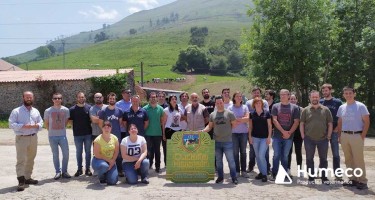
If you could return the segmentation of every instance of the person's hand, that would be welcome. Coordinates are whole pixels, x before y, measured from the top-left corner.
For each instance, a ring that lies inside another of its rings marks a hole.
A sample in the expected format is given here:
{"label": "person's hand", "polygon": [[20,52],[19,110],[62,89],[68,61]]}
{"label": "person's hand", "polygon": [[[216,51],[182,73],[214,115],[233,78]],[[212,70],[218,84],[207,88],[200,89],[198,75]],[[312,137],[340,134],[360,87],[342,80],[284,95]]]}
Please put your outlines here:
{"label": "person's hand", "polygon": [[267,138],[266,142],[268,146],[271,142],[271,138]]}
{"label": "person's hand", "polygon": [[163,141],[166,141],[166,137],[164,133],[163,136]]}
{"label": "person's hand", "polygon": [[252,137],[249,137],[248,142],[249,140],[249,144],[253,144]]}
{"label": "person's hand", "polygon": [[283,131],[282,133],[282,137],[283,139],[287,139],[292,135],[288,132],[290,131]]}
{"label": "person's hand", "polygon": [[135,170],[139,169],[141,165],[141,161],[139,160],[135,163],[134,168]]}
{"label": "person's hand", "polygon": [[366,136],[362,134],[361,133],[361,137],[363,141],[365,140]]}
{"label": "person's hand", "polygon": [[112,169],[112,168],[115,164],[115,160],[110,160],[109,162],[109,166],[108,171]]}

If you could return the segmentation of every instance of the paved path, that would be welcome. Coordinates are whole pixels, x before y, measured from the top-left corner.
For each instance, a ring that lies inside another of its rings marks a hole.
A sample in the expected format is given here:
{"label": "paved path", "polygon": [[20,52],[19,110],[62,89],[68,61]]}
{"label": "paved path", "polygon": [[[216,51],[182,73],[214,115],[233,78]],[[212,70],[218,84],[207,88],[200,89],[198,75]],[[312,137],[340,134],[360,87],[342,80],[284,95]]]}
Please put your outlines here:
{"label": "paved path", "polygon": [[[0,156],[1,160],[0,165],[0,175],[1,179],[0,184],[0,199],[125,199],[129,198],[134,199],[245,199],[325,199],[375,199],[375,139],[369,138],[365,139],[365,156],[367,171],[367,177],[369,180],[369,190],[364,191],[360,191],[356,189],[345,188],[340,185],[332,185],[328,186],[318,184],[313,186],[297,183],[298,182],[307,180],[304,178],[294,178],[292,185],[278,185],[271,181],[264,183],[254,179],[256,173],[251,173],[249,179],[239,178],[239,183],[237,186],[232,184],[230,180],[227,165],[225,165],[225,177],[228,178],[223,184],[215,184],[213,180],[204,184],[176,184],[165,180],[165,169],[160,174],[156,174],[154,170],[150,170],[150,184],[146,186],[142,184],[131,186],[123,183],[123,177],[116,186],[108,186],[106,187],[99,185],[96,177],[83,177],[53,181],[54,171],[51,152],[48,142],[47,133],[45,130],[39,133],[39,143],[37,156],[35,162],[33,177],[39,180],[40,184],[36,186],[30,186],[23,192],[15,192],[17,183],[15,171],[16,154],[14,144],[14,135],[12,131],[8,129],[0,129]],[[76,172],[75,146],[73,145],[72,132],[70,129],[68,135],[70,146],[70,153],[69,172],[72,176]],[[293,162],[292,174],[296,175],[297,172],[294,159]],[[329,151],[329,167],[332,166],[332,157]],[[345,167],[342,151],[340,151],[342,157],[341,166]],[[314,163],[319,163],[317,156]]]}

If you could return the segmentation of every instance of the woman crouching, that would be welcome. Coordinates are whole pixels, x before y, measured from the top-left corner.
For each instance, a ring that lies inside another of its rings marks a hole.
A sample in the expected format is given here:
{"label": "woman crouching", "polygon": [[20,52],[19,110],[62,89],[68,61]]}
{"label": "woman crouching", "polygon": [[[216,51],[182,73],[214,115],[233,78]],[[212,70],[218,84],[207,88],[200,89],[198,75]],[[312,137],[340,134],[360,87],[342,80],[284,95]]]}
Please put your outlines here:
{"label": "woman crouching", "polygon": [[111,130],[112,126],[109,121],[104,121],[102,129],[102,134],[94,140],[94,156],[92,160],[92,165],[93,169],[97,172],[99,178],[100,184],[115,185],[118,181],[118,173],[116,163],[116,159],[118,155],[119,151],[119,146],[118,139],[115,135],[111,134]]}
{"label": "woman crouching", "polygon": [[149,160],[146,158],[147,154],[147,146],[145,138],[142,136],[138,136],[138,130],[135,124],[130,124],[128,132],[129,136],[125,137],[122,141],[120,147],[123,160],[123,167],[125,175],[129,184],[136,184],[138,181],[138,174],[142,175],[141,176],[141,182],[147,184],[149,183],[148,176],[149,164]]}

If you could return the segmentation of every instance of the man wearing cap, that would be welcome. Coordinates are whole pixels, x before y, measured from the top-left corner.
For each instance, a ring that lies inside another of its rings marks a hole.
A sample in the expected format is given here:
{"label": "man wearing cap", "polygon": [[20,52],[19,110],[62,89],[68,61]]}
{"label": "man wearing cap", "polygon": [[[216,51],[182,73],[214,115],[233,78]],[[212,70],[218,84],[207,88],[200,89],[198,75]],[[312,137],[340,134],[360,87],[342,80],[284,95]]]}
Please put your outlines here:
{"label": "man wearing cap", "polygon": [[[121,101],[116,102],[115,106],[120,109],[121,109],[123,113],[128,112],[131,106],[131,99],[132,93],[130,89],[123,89],[122,91],[122,95],[123,99],[119,100]],[[118,141],[122,141],[123,137],[124,139],[126,135],[126,127],[121,126],[121,138],[117,138],[120,140]]]}
{"label": "man wearing cap", "polygon": [[19,107],[14,109],[11,113],[9,119],[9,128],[13,129],[16,136],[15,140],[17,159],[16,168],[17,178],[19,183],[17,187],[17,191],[23,191],[25,187],[25,184],[38,184],[38,181],[31,178],[32,170],[33,172],[34,161],[37,151],[37,132],[42,130],[43,125],[43,121],[40,114],[38,110],[32,106],[34,99],[34,94],[30,91],[25,91],[23,94],[23,105]]}

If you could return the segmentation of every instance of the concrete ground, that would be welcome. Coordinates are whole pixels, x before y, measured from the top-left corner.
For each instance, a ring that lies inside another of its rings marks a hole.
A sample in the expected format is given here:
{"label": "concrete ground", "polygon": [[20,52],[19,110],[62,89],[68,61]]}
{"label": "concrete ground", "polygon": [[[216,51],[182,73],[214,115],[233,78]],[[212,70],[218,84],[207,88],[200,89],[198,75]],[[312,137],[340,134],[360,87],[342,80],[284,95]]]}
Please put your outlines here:
{"label": "concrete ground", "polygon": [[[232,184],[229,175],[229,171],[227,165],[224,167],[226,179],[223,184],[217,184],[213,181],[201,184],[177,184],[165,180],[165,172],[164,168],[160,174],[156,174],[154,170],[150,170],[150,185],[138,184],[133,186],[124,183],[124,178],[120,178],[120,180],[116,186],[101,186],[98,182],[97,177],[91,177],[81,176],[77,178],[54,180],[54,170],[51,151],[48,142],[46,129],[38,133],[39,146],[34,168],[33,178],[39,180],[39,184],[30,186],[22,192],[16,192],[16,188],[17,182],[15,169],[16,157],[14,142],[14,133],[9,129],[0,129],[0,174],[1,179],[0,184],[0,199],[124,199],[128,198],[135,199],[280,199],[284,198],[295,199],[375,199],[375,138],[367,138],[365,141],[365,159],[369,189],[362,191],[352,188],[347,188],[337,184],[327,186],[319,184],[313,185],[308,185],[301,183],[307,179],[294,177],[292,185],[279,185],[269,181],[266,184],[254,179],[257,173],[250,173],[250,178],[239,178],[239,185]],[[73,143],[72,131],[68,129],[68,138],[70,145],[70,158],[68,170],[71,175],[77,171],[75,153],[75,147]],[[293,156],[292,167],[292,174],[297,176],[297,171],[294,157]],[[343,152],[340,149],[341,159],[341,166],[345,168]],[[332,167],[332,157],[329,149],[329,167]],[[317,155],[315,158],[315,164],[319,163]],[[272,148],[270,154],[273,155]]]}

